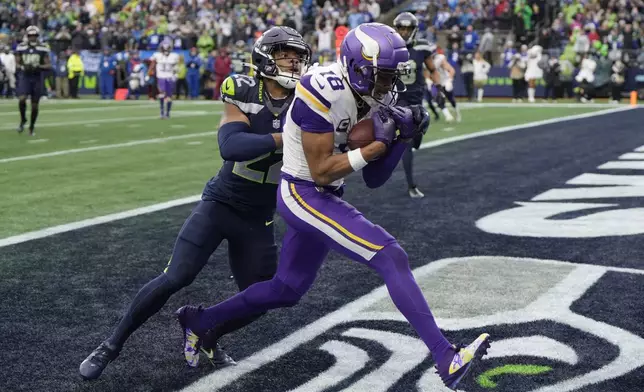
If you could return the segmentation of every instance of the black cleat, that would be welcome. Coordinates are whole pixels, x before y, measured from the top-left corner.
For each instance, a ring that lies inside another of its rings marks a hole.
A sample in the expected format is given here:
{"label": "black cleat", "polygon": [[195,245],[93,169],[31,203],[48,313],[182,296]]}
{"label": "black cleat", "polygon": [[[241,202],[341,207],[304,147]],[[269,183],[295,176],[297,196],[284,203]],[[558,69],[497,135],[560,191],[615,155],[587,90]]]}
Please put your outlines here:
{"label": "black cleat", "polygon": [[26,121],[22,122],[21,122],[17,129],[18,134],[19,133],[22,133],[24,130],[24,126],[25,128]]}
{"label": "black cleat", "polygon": [[35,132],[34,127],[30,127],[29,130],[29,135],[32,136],[36,136]]}
{"label": "black cleat", "polygon": [[103,342],[80,364],[79,371],[82,378],[86,380],[93,380],[98,378],[102,373],[109,363],[118,357],[120,350],[116,347],[109,345],[107,342]]}
{"label": "black cleat", "polygon": [[212,366],[217,367],[224,367],[237,365],[236,361],[226,353],[213,336],[211,338],[212,332],[208,332],[204,338],[200,349],[203,354],[207,357]]}

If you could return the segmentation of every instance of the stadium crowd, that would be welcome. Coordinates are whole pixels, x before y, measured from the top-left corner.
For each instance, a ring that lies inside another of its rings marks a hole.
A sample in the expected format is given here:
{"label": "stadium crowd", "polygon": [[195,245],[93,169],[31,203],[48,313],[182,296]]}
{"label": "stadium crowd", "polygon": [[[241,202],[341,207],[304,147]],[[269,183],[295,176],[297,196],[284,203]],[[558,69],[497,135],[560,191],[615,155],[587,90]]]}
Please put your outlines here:
{"label": "stadium crowd", "polygon": [[[1,60],[4,70],[5,94],[10,94],[15,83],[15,71],[10,52],[23,38],[25,27],[35,25],[41,29],[41,39],[51,47],[54,70],[47,83],[51,94],[59,96],[76,95],[76,89],[67,87],[66,79],[76,81],[83,71],[78,53],[90,51],[101,54],[99,72],[102,96],[112,97],[115,89],[137,85],[136,95],[155,96],[154,76],[147,59],[164,40],[171,42],[174,49],[183,53],[177,93],[193,98],[202,94],[209,98],[218,98],[218,84],[230,73],[248,72],[248,51],[255,39],[271,25],[287,25],[303,33],[315,52],[313,61],[323,63],[335,60],[335,50],[348,30],[362,23],[372,21],[399,4],[402,0],[259,0],[77,0],[69,1],[19,0],[0,3],[0,41],[3,45]],[[644,67],[644,35],[642,29],[644,0],[564,0],[556,1],[534,0],[424,0],[411,5],[419,21],[418,36],[438,44],[438,49],[464,74],[471,73],[474,55],[477,50],[489,64],[506,67],[511,78],[516,81],[514,99],[521,99],[529,89],[525,75],[530,60],[538,57],[539,69],[535,76],[549,86],[555,97],[571,91],[573,76],[582,74],[575,84],[585,85],[580,95],[590,100],[597,91],[611,86],[618,100],[615,84],[624,83],[629,68]],[[472,97],[471,78],[465,78],[468,94]]]}
{"label": "stadium crowd", "polygon": [[[544,98],[556,98],[564,95],[573,96],[573,85],[577,85],[577,97],[583,101],[590,100],[599,92],[610,93],[612,101],[618,101],[629,73],[644,68],[644,34],[643,25],[644,0],[567,0],[555,1],[533,0],[484,0],[477,2],[466,0],[441,0],[430,3],[420,1],[415,9],[420,22],[419,34],[430,41],[437,43],[447,55],[453,65],[459,65],[462,74],[473,74],[473,61],[475,52],[479,51],[490,64],[505,67],[514,85],[513,99],[520,100],[527,94],[529,100],[534,101],[534,81],[542,78],[546,88]],[[531,76],[528,68],[532,62],[538,67]],[[466,85],[466,89],[471,98],[472,86]],[[472,78],[463,77],[466,82]]]}

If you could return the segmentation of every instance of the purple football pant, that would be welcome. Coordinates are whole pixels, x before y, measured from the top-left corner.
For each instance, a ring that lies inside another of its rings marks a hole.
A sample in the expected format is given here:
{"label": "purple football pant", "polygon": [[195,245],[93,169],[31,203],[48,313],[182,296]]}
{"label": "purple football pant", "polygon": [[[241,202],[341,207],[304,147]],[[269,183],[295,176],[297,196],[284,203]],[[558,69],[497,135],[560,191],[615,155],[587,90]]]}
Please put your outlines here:
{"label": "purple football pant", "polygon": [[176,83],[174,80],[170,79],[158,79],[157,81],[157,85],[159,92],[159,94],[164,96],[167,97],[172,97],[174,93],[175,89],[175,85]]}
{"label": "purple football pant", "polygon": [[272,280],[256,283],[240,293],[217,305],[206,309],[201,313],[198,330],[204,331],[230,319],[236,319],[275,308],[294,306],[312,285],[319,269],[330,248],[374,269],[383,278],[394,303],[412,325],[431,351],[437,362],[452,347],[440,331],[423,295],[411,272],[406,254],[393,237],[382,228],[365,219],[361,213],[331,192],[308,184],[298,184],[282,179],[278,191],[278,211],[288,225],[283,241],[277,273]]}

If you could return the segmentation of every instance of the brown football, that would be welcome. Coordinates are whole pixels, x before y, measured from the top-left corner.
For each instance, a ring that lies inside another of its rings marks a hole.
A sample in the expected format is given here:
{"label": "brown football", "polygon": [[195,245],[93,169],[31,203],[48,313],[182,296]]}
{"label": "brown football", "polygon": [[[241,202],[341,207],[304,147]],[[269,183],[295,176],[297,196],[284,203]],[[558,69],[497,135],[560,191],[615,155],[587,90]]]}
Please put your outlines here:
{"label": "brown football", "polygon": [[373,125],[373,121],[370,117],[359,122],[349,131],[347,139],[347,147],[351,150],[367,146],[375,140],[374,133]]}

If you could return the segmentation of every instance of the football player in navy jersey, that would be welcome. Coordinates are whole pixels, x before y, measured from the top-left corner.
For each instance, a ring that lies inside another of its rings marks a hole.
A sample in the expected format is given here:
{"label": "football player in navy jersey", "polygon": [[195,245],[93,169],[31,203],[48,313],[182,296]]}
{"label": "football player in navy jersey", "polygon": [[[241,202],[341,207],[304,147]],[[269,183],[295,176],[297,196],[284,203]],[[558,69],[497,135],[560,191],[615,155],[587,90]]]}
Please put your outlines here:
{"label": "football player in navy jersey", "polygon": [[[418,27],[418,20],[411,12],[403,12],[394,19],[394,27],[406,43],[409,54],[409,58],[410,72],[400,78],[405,84],[406,90],[399,93],[398,105],[411,107],[418,106],[424,110],[422,105],[425,92],[427,88],[424,75],[424,65],[428,69],[431,78],[440,92],[440,76],[432,60],[433,48],[428,41],[415,38]],[[413,142],[409,146],[402,159],[406,178],[408,185],[408,192],[410,197],[415,198],[421,198],[425,196],[417,187],[413,177],[413,155],[412,148],[418,149],[421,143],[424,132],[419,132]]]}
{"label": "football player in navy jersey", "polygon": [[[84,379],[97,379],[110,361],[116,358],[127,338],[150,317],[159,311],[174,293],[191,283],[223,240],[227,240],[230,266],[238,287],[242,290],[256,282],[271,279],[277,268],[277,250],[274,237],[273,219],[276,206],[276,195],[282,163],[282,129],[286,112],[294,96],[294,88],[310,60],[311,50],[298,32],[291,28],[278,26],[267,30],[255,44],[253,55],[256,77],[234,75],[224,80],[221,88],[224,104],[224,112],[218,132],[219,149],[224,162],[218,174],[206,184],[202,198],[184,224],[178,235],[170,261],[164,271],[140,290],[109,338],[100,344],[80,365],[80,373]],[[261,313],[219,325],[207,333],[200,351],[205,354],[213,365],[226,365],[235,363],[218,345],[219,338],[256,320]],[[199,352],[193,354],[189,366],[198,366]]]}
{"label": "football player in navy jersey", "polygon": [[26,30],[26,40],[18,45],[15,51],[16,63],[18,72],[17,89],[19,100],[20,124],[17,130],[20,133],[24,131],[24,127],[27,122],[26,115],[26,104],[27,96],[31,97],[31,111],[29,127],[30,135],[35,136],[34,128],[38,116],[40,99],[43,94],[43,73],[51,68],[51,65],[48,46],[40,42],[40,33],[38,27],[34,26],[29,26]]}

